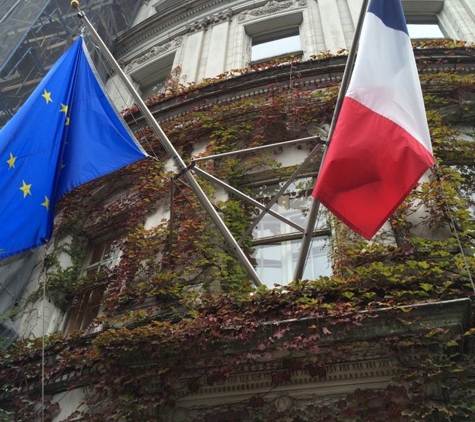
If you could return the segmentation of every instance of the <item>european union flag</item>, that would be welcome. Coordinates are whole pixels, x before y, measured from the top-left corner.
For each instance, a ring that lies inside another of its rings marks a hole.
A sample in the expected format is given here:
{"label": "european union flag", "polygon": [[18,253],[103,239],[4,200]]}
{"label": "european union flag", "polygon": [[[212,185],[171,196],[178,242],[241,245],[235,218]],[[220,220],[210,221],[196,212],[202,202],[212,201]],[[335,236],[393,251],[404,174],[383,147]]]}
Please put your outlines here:
{"label": "european union flag", "polygon": [[112,105],[97,78],[82,38],[79,38],[52,68],[18,112],[0,131],[0,190],[1,194],[0,215],[0,259],[40,246],[50,239],[52,232],[55,206],[59,198],[74,188],[80,185],[126,166],[147,156]]}

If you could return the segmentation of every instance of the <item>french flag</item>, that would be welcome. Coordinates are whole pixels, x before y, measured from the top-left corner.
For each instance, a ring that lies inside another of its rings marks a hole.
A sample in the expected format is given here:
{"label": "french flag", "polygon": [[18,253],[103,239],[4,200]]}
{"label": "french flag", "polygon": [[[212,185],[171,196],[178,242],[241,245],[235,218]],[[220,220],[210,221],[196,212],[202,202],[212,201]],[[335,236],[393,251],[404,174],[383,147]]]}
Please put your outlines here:
{"label": "french flag", "polygon": [[368,240],[372,238],[416,185],[420,178],[434,163],[431,143],[416,64],[400,0],[371,0],[362,29],[358,53],[350,83],[312,195],[316,199],[353,230]]}

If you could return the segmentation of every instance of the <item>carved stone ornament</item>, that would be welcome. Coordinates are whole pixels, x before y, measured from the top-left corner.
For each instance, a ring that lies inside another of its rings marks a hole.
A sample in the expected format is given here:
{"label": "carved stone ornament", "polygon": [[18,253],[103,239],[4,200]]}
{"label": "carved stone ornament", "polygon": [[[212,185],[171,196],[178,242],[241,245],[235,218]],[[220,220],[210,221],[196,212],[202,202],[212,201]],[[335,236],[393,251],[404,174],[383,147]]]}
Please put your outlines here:
{"label": "carved stone ornament", "polygon": [[[287,395],[282,395],[276,398],[274,402],[265,400],[263,407],[257,409],[257,413],[268,414],[275,411],[280,412],[291,410],[296,413],[308,411],[308,406],[320,406],[329,405],[343,399],[347,395],[337,395],[333,394],[322,397],[309,396],[303,397],[299,399],[291,398]],[[242,400],[244,401],[225,404],[194,406],[187,408],[187,415],[188,419],[185,422],[196,420],[216,420],[216,414],[225,414],[232,411],[235,415],[240,412],[247,413],[253,413],[253,409],[250,408],[248,400]],[[175,415],[172,415],[171,422],[177,422],[174,418]],[[166,413],[162,410],[161,414]]]}
{"label": "carved stone ornament", "polygon": [[270,0],[267,4],[261,7],[254,9],[241,12],[238,16],[238,21],[244,21],[244,20],[271,14],[291,8],[295,6],[302,6],[302,7],[307,5],[307,0],[290,0],[282,2],[274,0]]}
{"label": "carved stone ornament", "polygon": [[[220,384],[210,386],[205,384],[201,385],[198,391],[192,395],[192,402],[194,406],[206,406],[210,396],[215,398],[221,397],[224,403],[235,395],[240,395],[245,400],[261,391],[266,390],[274,390],[267,398],[272,401],[271,395],[275,394],[273,406],[280,411],[294,407],[294,400],[300,396],[309,395],[313,397],[326,396],[330,387],[334,393],[341,393],[338,390],[349,385],[360,386],[364,383],[369,385],[373,382],[388,382],[394,374],[394,362],[387,358],[374,358],[362,360],[329,364],[325,365],[325,374],[320,376],[312,373],[306,368],[292,372],[291,378],[278,387],[273,389],[275,378],[289,371],[282,368],[280,360],[242,367],[242,372],[231,375],[226,381]],[[188,387],[188,380],[184,379],[177,382],[175,386],[179,400],[186,400],[189,394]],[[153,388],[161,388],[158,382]]]}
{"label": "carved stone ornament", "polygon": [[189,418],[187,410],[186,410],[182,408],[177,408],[173,410],[172,417],[172,422],[185,422],[190,419]]}
{"label": "carved stone ornament", "polygon": [[228,21],[231,21],[233,14],[232,9],[227,9],[227,10],[216,13],[198,20],[191,24],[186,26],[187,32],[196,32],[201,30],[205,30],[208,26],[217,24]]}
{"label": "carved stone ornament", "polygon": [[289,410],[293,405],[293,400],[287,395],[281,395],[275,399],[274,404],[275,407],[278,412],[283,412]]}
{"label": "carved stone ornament", "polygon": [[126,71],[129,72],[145,63],[150,60],[170,50],[176,49],[176,48],[180,47],[183,41],[183,37],[179,37],[165,44],[161,45],[154,46],[151,50],[140,57],[133,60],[127,65]]}

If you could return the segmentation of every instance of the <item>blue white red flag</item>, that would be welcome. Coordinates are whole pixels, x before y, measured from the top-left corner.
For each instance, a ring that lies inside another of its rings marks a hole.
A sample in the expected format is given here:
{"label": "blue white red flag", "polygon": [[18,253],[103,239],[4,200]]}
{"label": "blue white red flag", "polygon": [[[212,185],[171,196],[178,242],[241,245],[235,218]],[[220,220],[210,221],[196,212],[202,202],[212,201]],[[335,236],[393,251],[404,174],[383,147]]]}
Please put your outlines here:
{"label": "blue white red flag", "polygon": [[349,86],[339,115],[331,141],[312,195],[354,231],[370,240],[404,200],[428,168],[434,164],[431,143],[416,64],[400,0],[372,0],[365,17],[356,62]]}
{"label": "blue white red flag", "polygon": [[2,202],[0,208],[0,259],[37,247],[49,240],[53,229],[54,209],[59,198],[77,186],[114,171],[148,156],[137,143],[125,123],[110,102],[94,71],[82,39],[80,37],[67,52],[57,61],[22,107],[0,131],[0,189]]}

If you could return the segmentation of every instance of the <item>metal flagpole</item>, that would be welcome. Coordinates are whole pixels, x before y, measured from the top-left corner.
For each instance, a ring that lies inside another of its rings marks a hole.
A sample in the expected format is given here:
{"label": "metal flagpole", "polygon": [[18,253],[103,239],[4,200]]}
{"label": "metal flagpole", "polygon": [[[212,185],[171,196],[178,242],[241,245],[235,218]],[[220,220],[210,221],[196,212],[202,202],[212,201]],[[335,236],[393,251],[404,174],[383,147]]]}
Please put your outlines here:
{"label": "metal flagpole", "polygon": [[172,144],[155,119],[152,114],[127,77],[84,13],[79,8],[79,0],[71,0],[71,7],[78,9],[78,15],[103,53],[110,62],[119,77],[143,114],[147,121],[158,137],[162,145],[173,160],[180,174],[182,174],[191,188],[197,196],[201,204],[210,216],[212,220],[227,242],[234,252],[238,259],[245,268],[249,276],[257,287],[263,284],[255,270],[231,233],[224,223],[212,204],[205,194]]}
{"label": "metal flagpole", "polygon": [[[349,83],[356,56],[356,51],[359,40],[364,19],[368,6],[369,0],[363,0],[363,1],[352,44],[343,75],[340,89],[327,139],[327,142],[321,162],[320,171],[329,147],[338,118]],[[320,202],[312,197],[312,204],[307,219],[307,224],[303,235],[301,248],[295,269],[293,279],[296,281],[302,278],[311,242],[314,229],[320,206]]]}

